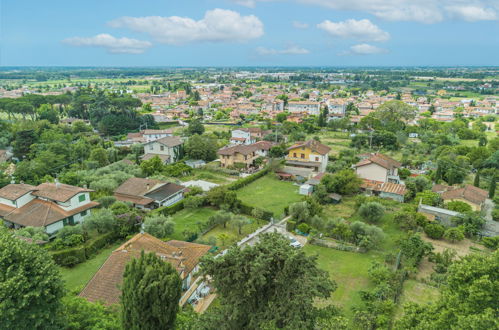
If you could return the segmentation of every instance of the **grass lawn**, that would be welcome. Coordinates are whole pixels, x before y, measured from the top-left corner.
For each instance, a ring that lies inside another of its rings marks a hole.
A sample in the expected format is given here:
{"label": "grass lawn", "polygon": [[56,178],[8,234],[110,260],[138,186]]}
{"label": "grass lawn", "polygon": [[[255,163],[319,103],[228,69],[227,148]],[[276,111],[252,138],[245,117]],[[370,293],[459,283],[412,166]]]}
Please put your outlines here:
{"label": "grass lawn", "polygon": [[345,313],[350,319],[351,315],[351,307],[361,304],[361,300],[358,291],[367,289],[371,287],[368,277],[368,271],[372,261],[382,261],[382,256],[375,253],[358,253],[343,251],[312,245],[306,245],[303,249],[306,254],[311,255],[318,255],[318,264],[320,268],[328,272],[331,279],[335,281],[338,287],[326,302],[322,301],[321,304],[327,304],[332,303],[337,305],[343,307]]}
{"label": "grass lawn", "polygon": [[175,230],[170,238],[177,240],[185,240],[183,233],[186,229],[197,232],[199,230],[197,224],[199,222],[206,223],[209,217],[216,213],[216,210],[209,208],[198,208],[196,209],[184,209],[176,213],[172,217],[172,219],[175,223]]}
{"label": "grass lawn", "polygon": [[438,298],[440,294],[439,290],[426,284],[413,279],[409,279],[404,282],[402,295],[400,296],[399,303],[396,309],[395,316],[396,319],[400,318],[403,314],[403,308],[404,304],[411,302],[421,304],[426,304],[431,302],[435,302]]}
{"label": "grass lawn", "polygon": [[181,178],[182,181],[199,180],[203,180],[218,184],[227,184],[236,180],[240,178],[237,176],[232,176],[228,174],[206,170],[200,169],[194,169],[192,174]]}
{"label": "grass lawn", "polygon": [[60,267],[60,272],[64,281],[65,281],[65,285],[68,290],[81,290],[85,284],[89,281],[113,251],[124,242],[120,242],[109,246],[101,251],[101,252],[85,262],[77,265],[72,268]]}
{"label": "grass lawn", "polygon": [[[198,239],[198,241],[207,242],[213,236],[216,240],[216,245],[222,250],[237,242],[263,225],[267,224],[267,221],[252,219],[254,221],[250,224],[246,225],[242,228],[241,235],[238,234],[238,229],[233,227],[228,224],[225,229],[221,224],[216,226],[208,232]],[[225,242],[222,242],[219,236],[222,234],[226,234],[227,238]]]}
{"label": "grass lawn", "polygon": [[333,218],[339,217],[347,219],[351,217],[355,212],[355,197],[343,197],[341,202],[337,204],[329,204],[324,207],[324,212],[325,216]]}
{"label": "grass lawn", "polygon": [[239,190],[237,192],[239,198],[245,203],[271,212],[277,217],[282,215],[285,207],[291,204],[302,200],[302,196],[298,194],[298,187],[287,181],[281,181],[271,175],[267,175],[261,178],[260,178]]}

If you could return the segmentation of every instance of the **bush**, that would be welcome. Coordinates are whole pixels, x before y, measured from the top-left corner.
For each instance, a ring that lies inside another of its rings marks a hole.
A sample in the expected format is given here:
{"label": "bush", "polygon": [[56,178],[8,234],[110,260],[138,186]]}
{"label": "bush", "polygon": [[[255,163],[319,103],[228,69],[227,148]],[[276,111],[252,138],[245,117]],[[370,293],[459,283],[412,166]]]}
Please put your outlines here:
{"label": "bush", "polygon": [[187,197],[184,201],[184,207],[188,209],[194,209],[198,208],[202,205],[203,205],[205,200],[204,197],[200,196],[189,196],[191,197]]}
{"label": "bush", "polygon": [[309,233],[311,228],[310,227],[309,225],[305,223],[302,223],[297,226],[297,230],[298,230],[303,233],[307,234]]}
{"label": "bush", "polygon": [[464,234],[462,229],[458,227],[453,227],[447,229],[444,234],[443,237],[447,240],[454,243],[454,242],[461,241],[464,239]]}
{"label": "bush", "polygon": [[434,223],[433,223],[425,226],[424,229],[425,232],[428,236],[429,237],[433,239],[439,239],[443,237],[445,231],[445,227],[442,226],[442,225]]}
{"label": "bush", "polygon": [[113,196],[102,196],[104,197],[100,197],[97,201],[100,203],[101,207],[106,208],[110,207],[112,204],[116,202],[116,198]]}
{"label": "bush", "polygon": [[383,216],[385,212],[385,209],[380,203],[376,202],[368,202],[364,204],[359,208],[359,215],[364,219],[370,222],[378,222]]}
{"label": "bush", "polygon": [[59,251],[51,252],[51,254],[56,264],[62,266],[71,267],[77,264],[85,261],[86,259],[85,246],[80,247],[72,248]]}
{"label": "bush", "polygon": [[483,237],[482,240],[483,244],[487,247],[491,249],[496,250],[498,247],[499,249],[499,236],[494,236],[496,237]]}
{"label": "bush", "polygon": [[296,228],[296,222],[292,220],[288,220],[286,224],[286,229],[289,231],[294,231]]}
{"label": "bush", "polygon": [[49,240],[49,236],[46,233],[44,228],[42,227],[33,227],[29,226],[14,231],[14,234],[21,237],[30,238],[34,240],[47,241]]}
{"label": "bush", "polygon": [[169,218],[161,215],[158,215],[147,218],[144,222],[144,231],[158,238],[163,238],[173,233],[174,231],[174,222]]}
{"label": "bush", "polygon": [[184,209],[184,200],[182,200],[170,206],[164,206],[157,209],[156,212],[165,216],[172,215]]}
{"label": "bush", "polygon": [[499,208],[495,208],[492,212],[492,219],[495,221],[499,221]]}
{"label": "bush", "polygon": [[254,174],[248,176],[244,178],[238,180],[226,186],[228,190],[237,190],[251,183],[269,173],[270,168],[266,166],[266,168]]}
{"label": "bush", "polygon": [[122,201],[117,201],[113,203],[109,209],[114,213],[112,214],[118,215],[123,214],[129,212],[129,211],[131,207],[130,205]]}
{"label": "bush", "polygon": [[62,228],[57,232],[56,237],[61,239],[63,241],[68,237],[74,235],[83,235],[83,230],[81,225],[77,225],[73,226],[66,226]]}
{"label": "bush", "polygon": [[463,213],[472,211],[472,209],[470,205],[464,202],[460,201],[451,201],[447,203],[446,202],[445,207],[448,209],[457,212]]}
{"label": "bush", "polygon": [[117,229],[118,224],[114,214],[111,210],[107,209],[101,209],[96,211],[93,211],[91,215],[87,217],[83,223],[83,229],[88,232],[95,230],[100,234],[112,231]]}
{"label": "bush", "polygon": [[110,232],[93,238],[88,241],[85,245],[85,253],[87,258],[89,258],[94,255],[101,249],[108,245],[108,244],[112,243],[117,239],[117,235],[113,232]]}

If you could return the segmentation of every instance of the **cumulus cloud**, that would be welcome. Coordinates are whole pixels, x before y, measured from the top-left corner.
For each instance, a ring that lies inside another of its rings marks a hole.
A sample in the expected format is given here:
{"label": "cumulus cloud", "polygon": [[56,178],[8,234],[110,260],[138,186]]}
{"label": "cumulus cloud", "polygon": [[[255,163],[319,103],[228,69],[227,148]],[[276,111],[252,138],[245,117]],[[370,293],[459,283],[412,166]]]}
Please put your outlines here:
{"label": "cumulus cloud", "polygon": [[363,41],[374,41],[379,42],[386,41],[390,38],[390,34],[384,31],[367,19],[357,20],[353,19],[349,19],[341,22],[334,22],[326,20],[316,26],[325,31],[332,36],[348,39],[355,39]]}
{"label": "cumulus cloud", "polygon": [[[436,23],[448,18],[460,19],[468,21],[494,20],[498,19],[499,4],[497,0],[286,0],[289,2],[296,2],[308,5],[317,5],[336,10],[355,11],[366,12],[382,19],[393,21],[412,21],[424,23]],[[272,0],[231,0],[236,3],[246,2],[250,3],[253,8],[257,2]]]}
{"label": "cumulus cloud", "polygon": [[198,42],[242,42],[261,37],[264,33],[264,25],[255,15],[242,16],[237,12],[231,10],[217,9],[206,11],[203,18],[197,21],[191,18],[174,16],[166,17],[157,16],[139,17],[122,17],[109,22],[109,26],[117,28],[127,28],[133,31],[147,33],[160,43],[176,45]]}
{"label": "cumulus cloud", "polygon": [[340,55],[366,55],[379,54],[388,53],[387,49],[377,47],[369,44],[363,43],[364,44],[359,44],[351,46],[349,50],[339,54]]}
{"label": "cumulus cloud", "polygon": [[490,8],[485,8],[477,6],[469,5],[463,6],[453,6],[447,7],[448,12],[456,18],[471,22],[489,20],[496,20],[498,17],[497,13],[494,9]]}
{"label": "cumulus cloud", "polygon": [[74,37],[63,40],[63,43],[74,46],[91,47],[98,47],[106,49],[109,53],[116,54],[140,54],[142,53],[153,44],[148,41],[145,41],[123,37],[121,38],[117,38],[109,34],[99,34],[92,37]]}
{"label": "cumulus cloud", "polygon": [[278,50],[278,49],[269,48],[263,47],[257,47],[255,50],[256,53],[261,56],[282,55],[301,55],[308,54],[311,52],[310,51],[304,48],[297,46],[290,46],[286,48]]}
{"label": "cumulus cloud", "polygon": [[230,0],[234,3],[243,6],[251,8],[254,8],[256,5],[256,0]]}
{"label": "cumulus cloud", "polygon": [[305,23],[297,21],[293,21],[292,25],[294,25],[292,26],[298,29],[306,29],[310,26],[306,23]]}

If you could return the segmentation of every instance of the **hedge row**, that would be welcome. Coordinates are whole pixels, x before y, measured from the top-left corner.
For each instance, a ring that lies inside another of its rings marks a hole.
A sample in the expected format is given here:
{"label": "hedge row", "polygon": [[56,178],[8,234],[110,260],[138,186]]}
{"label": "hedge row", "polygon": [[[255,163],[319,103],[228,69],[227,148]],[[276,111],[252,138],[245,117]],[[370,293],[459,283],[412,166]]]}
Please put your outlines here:
{"label": "hedge row", "polygon": [[264,220],[270,221],[274,214],[271,212],[264,210],[242,203],[241,203],[239,207],[239,211],[243,214],[250,216],[254,216],[252,212],[256,209],[260,211],[262,215],[261,218]]}
{"label": "hedge row", "polygon": [[236,190],[240,189],[245,186],[264,176],[269,173],[270,169],[271,168],[267,167],[256,173],[240,179],[228,185],[227,184],[227,189],[232,190]]}
{"label": "hedge row", "polygon": [[154,211],[166,216],[172,215],[184,209],[184,200],[182,200],[170,206],[164,206],[157,209]]}
{"label": "hedge row", "polygon": [[80,246],[63,250],[55,251],[50,252],[56,264],[62,266],[71,267],[77,264],[81,263],[85,261],[95,254],[104,247],[110,243],[114,242],[117,238],[117,234],[115,232],[111,232],[96,237],[88,241],[84,244]]}

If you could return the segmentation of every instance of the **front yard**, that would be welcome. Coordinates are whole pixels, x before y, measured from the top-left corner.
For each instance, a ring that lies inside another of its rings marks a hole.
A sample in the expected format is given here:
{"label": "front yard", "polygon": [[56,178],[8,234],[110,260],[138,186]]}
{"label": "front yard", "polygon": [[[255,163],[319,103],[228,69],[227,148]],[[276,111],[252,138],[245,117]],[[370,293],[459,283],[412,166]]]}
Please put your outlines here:
{"label": "front yard", "polygon": [[244,203],[273,213],[275,217],[280,217],[283,213],[285,207],[291,204],[302,200],[302,196],[298,194],[299,187],[288,181],[281,181],[270,174],[269,174],[253,182],[237,191],[237,195]]}
{"label": "front yard", "polygon": [[119,241],[121,242],[113,244],[106,248],[102,250],[96,255],[90,259],[71,268],[59,267],[62,278],[64,280],[66,288],[69,290],[73,290],[77,289],[80,291],[99,269],[113,251],[120,246],[123,242]]}
{"label": "front yard", "polygon": [[359,253],[343,251],[308,244],[303,249],[306,254],[311,255],[318,255],[318,267],[328,272],[331,279],[335,281],[338,287],[327,301],[322,301],[319,303],[325,305],[334,304],[343,308],[346,315],[351,319],[351,308],[362,303],[358,291],[367,289],[371,287],[368,277],[368,271],[373,261],[383,261],[381,255],[372,252],[368,253]]}

